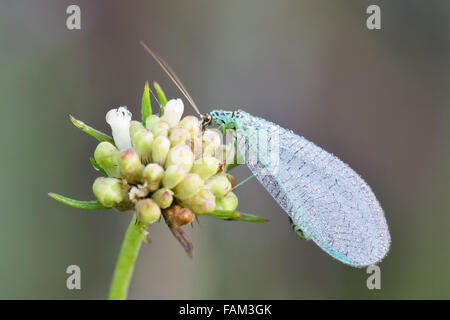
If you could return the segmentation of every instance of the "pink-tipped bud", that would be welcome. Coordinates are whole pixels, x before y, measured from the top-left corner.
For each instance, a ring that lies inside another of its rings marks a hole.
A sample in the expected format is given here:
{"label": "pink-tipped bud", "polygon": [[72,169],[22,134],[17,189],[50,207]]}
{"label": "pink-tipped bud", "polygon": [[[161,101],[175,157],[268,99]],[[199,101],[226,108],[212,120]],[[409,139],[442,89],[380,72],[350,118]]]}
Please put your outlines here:
{"label": "pink-tipped bud", "polygon": [[144,200],[139,200],[136,204],[136,210],[138,218],[138,220],[146,226],[148,226],[152,224],[157,221],[160,217],[161,215],[161,210],[157,203],[151,199],[142,199]]}
{"label": "pink-tipped bud", "polygon": [[217,173],[219,169],[219,160],[214,157],[206,156],[196,161],[195,161],[191,170],[192,173],[196,173],[197,174],[204,180],[205,180]]}
{"label": "pink-tipped bud", "polygon": [[231,182],[230,182],[225,174],[219,174],[214,176],[213,176],[206,181],[205,185],[210,191],[216,195],[216,196],[221,197],[225,196],[227,193],[231,191],[232,187]]}
{"label": "pink-tipped bud", "polygon": [[143,181],[147,183],[147,186],[148,190],[152,192],[158,189],[160,185],[162,179],[164,175],[164,169],[159,165],[155,163],[151,163],[146,166],[143,171]]}
{"label": "pink-tipped bud", "polygon": [[138,154],[132,149],[128,149],[121,152],[119,156],[118,161],[119,166],[121,175],[128,183],[135,184],[141,181],[142,178],[142,174],[144,167],[141,162]]}
{"label": "pink-tipped bud", "polygon": [[194,211],[195,213],[202,214],[213,211],[215,208],[215,196],[209,189],[203,188],[195,195],[191,198],[182,201],[182,204],[186,207],[188,207]]}
{"label": "pink-tipped bud", "polygon": [[143,129],[134,134],[132,141],[133,147],[134,149],[140,157],[142,164],[146,164],[151,162],[151,157],[153,142],[153,135],[151,131],[147,129]]}
{"label": "pink-tipped bud", "polygon": [[163,166],[166,161],[167,155],[169,151],[170,147],[170,142],[168,138],[164,136],[158,136],[154,138],[152,149],[152,161],[161,165]]}
{"label": "pink-tipped bud", "polygon": [[194,173],[188,173],[185,177],[174,189],[175,194],[176,198],[181,200],[190,198],[197,194],[204,185],[204,183],[200,176]]}
{"label": "pink-tipped bud", "polygon": [[190,135],[188,130],[182,127],[175,127],[170,129],[169,134],[169,138],[172,147],[178,145],[182,144],[186,144],[190,139]]}
{"label": "pink-tipped bud", "polygon": [[106,177],[100,177],[95,180],[92,188],[95,196],[97,197],[98,201],[106,207],[114,207],[118,205],[126,199],[122,183],[119,179]]}
{"label": "pink-tipped bud", "polygon": [[97,147],[94,153],[94,158],[97,163],[106,173],[110,177],[116,178],[120,178],[120,172],[118,162],[119,152],[117,148],[109,142],[103,141]]}
{"label": "pink-tipped bud", "polygon": [[147,117],[146,121],[146,125],[145,127],[150,130],[154,130],[153,129],[158,122],[160,122],[160,118],[156,115],[151,115]]}
{"label": "pink-tipped bud", "polygon": [[205,130],[202,137],[203,147],[203,155],[212,156],[214,156],[218,150],[221,145],[221,136],[216,130],[208,129],[206,130]]}
{"label": "pink-tipped bud", "polygon": [[152,198],[158,205],[160,208],[165,209],[167,208],[172,204],[173,200],[173,196],[174,192],[171,190],[167,188],[162,188],[153,193]]}
{"label": "pink-tipped bud", "polygon": [[191,138],[192,139],[199,136],[199,133],[201,129],[201,126],[199,121],[197,117],[193,116],[185,116],[180,122],[178,126],[183,127],[189,131]]}
{"label": "pink-tipped bud", "polygon": [[234,211],[237,209],[238,203],[238,198],[233,192],[229,192],[228,194],[223,197],[216,197],[216,205],[215,210]]}
{"label": "pink-tipped bud", "polygon": [[134,121],[132,121],[130,122],[130,126],[129,130],[130,134],[130,138],[133,139],[133,136],[139,131],[145,129],[141,122],[132,120]]}
{"label": "pink-tipped bud", "polygon": [[176,165],[170,165],[172,166],[168,166],[166,170],[163,178],[162,181],[163,186],[167,188],[171,189],[173,188],[183,180],[186,175],[186,171],[185,170],[182,166]]}
{"label": "pink-tipped bud", "polygon": [[180,165],[184,168],[186,172],[189,172],[191,169],[194,161],[194,157],[192,152],[189,146],[185,145],[179,145],[170,149],[167,158],[165,165],[167,167],[171,165]]}
{"label": "pink-tipped bud", "polygon": [[156,138],[158,136],[162,136],[167,137],[168,136],[169,128],[170,128],[168,123],[164,121],[160,121],[156,123],[155,123],[152,129],[151,130],[153,134]]}

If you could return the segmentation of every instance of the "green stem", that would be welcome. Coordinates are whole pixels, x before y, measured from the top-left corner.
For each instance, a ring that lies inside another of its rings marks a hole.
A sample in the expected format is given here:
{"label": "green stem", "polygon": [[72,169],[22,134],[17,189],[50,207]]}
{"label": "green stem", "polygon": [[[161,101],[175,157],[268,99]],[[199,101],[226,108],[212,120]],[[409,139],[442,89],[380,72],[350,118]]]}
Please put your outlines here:
{"label": "green stem", "polygon": [[114,273],[109,295],[109,300],[123,300],[127,298],[128,290],[132,276],[136,259],[142,243],[146,238],[145,229],[136,219],[134,216],[126,232],[116,267]]}

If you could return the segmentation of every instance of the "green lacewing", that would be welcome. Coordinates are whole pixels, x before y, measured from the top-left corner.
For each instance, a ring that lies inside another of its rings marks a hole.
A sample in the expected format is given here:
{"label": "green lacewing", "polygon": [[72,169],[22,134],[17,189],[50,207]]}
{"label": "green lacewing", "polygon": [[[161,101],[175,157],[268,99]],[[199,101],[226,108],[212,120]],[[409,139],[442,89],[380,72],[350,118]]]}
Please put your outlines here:
{"label": "green lacewing", "polygon": [[[310,239],[331,256],[344,263],[356,267],[362,267],[374,264],[382,260],[389,250],[391,239],[384,212],[369,185],[352,169],[340,159],[299,135],[274,123],[252,115],[242,110],[231,111],[215,110],[201,116],[204,127],[214,124],[222,128],[232,129],[240,132],[246,143],[238,145],[249,149],[253,154],[260,155],[263,151],[258,143],[252,143],[259,132],[265,132],[272,136],[275,132],[278,137],[278,157],[277,170],[268,175],[267,170],[271,164],[262,157],[252,161],[246,159],[246,164],[262,185],[288,215],[297,234],[304,239]],[[141,45],[158,63],[183,94],[199,115],[200,113],[192,98],[168,64],[141,41]]]}

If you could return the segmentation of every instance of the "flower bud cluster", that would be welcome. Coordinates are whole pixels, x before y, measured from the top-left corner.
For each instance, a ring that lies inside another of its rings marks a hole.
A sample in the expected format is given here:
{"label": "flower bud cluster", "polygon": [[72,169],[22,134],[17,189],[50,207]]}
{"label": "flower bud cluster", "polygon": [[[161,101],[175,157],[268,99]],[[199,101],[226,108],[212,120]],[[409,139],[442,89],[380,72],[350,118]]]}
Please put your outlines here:
{"label": "flower bud cluster", "polygon": [[140,122],[131,120],[131,113],[124,107],[109,111],[106,119],[111,126],[115,145],[108,142],[100,142],[94,153],[94,159],[108,176],[96,179],[92,189],[99,202],[108,207],[124,208],[124,203],[134,206],[139,220],[145,225],[150,225],[160,219],[162,212],[169,226],[177,228],[192,222],[196,214],[204,214],[216,210],[235,211],[239,202],[237,196],[231,191],[235,183],[234,177],[224,172],[222,136],[218,132],[209,129],[203,130],[198,118],[191,116],[182,117],[184,106],[180,99],[167,101],[163,116],[152,115],[148,116],[144,125]]}

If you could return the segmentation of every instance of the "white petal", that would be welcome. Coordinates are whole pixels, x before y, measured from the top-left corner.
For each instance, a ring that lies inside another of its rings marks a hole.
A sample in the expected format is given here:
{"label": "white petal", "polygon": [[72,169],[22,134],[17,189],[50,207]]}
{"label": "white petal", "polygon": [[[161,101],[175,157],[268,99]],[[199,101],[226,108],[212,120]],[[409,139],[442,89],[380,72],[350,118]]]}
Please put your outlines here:
{"label": "white petal", "polygon": [[170,125],[168,126],[173,127],[177,126],[181,118],[184,111],[184,105],[181,99],[173,99],[168,101],[164,108],[164,114],[161,118],[162,121],[166,121]]}
{"label": "white petal", "polygon": [[122,106],[117,109],[113,109],[109,111],[106,115],[106,122],[111,126],[113,138],[115,143],[117,147],[120,151],[132,148],[131,143],[130,135],[129,131],[131,118],[132,115],[130,111],[128,111],[126,106]]}

